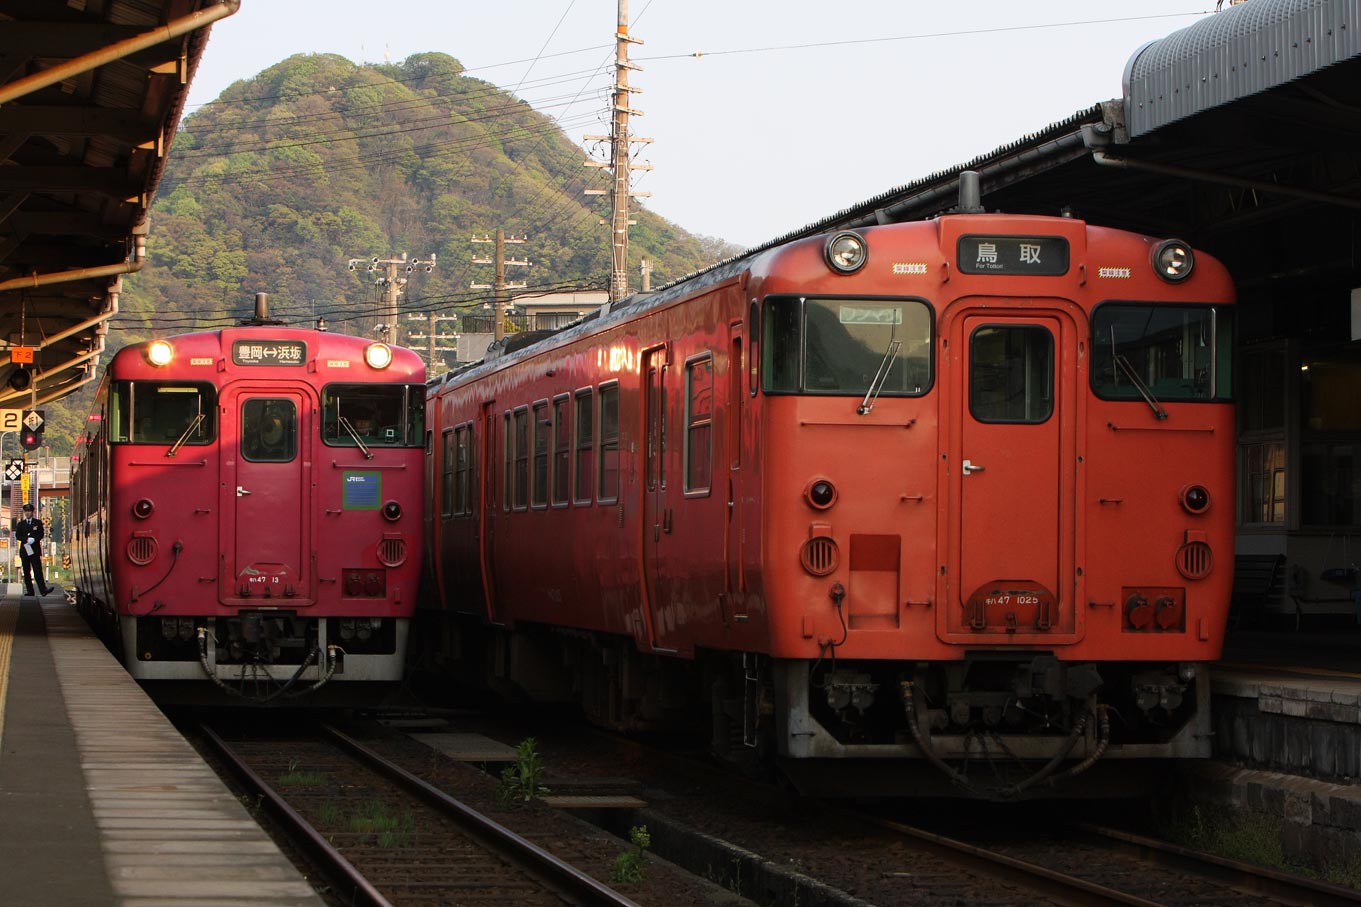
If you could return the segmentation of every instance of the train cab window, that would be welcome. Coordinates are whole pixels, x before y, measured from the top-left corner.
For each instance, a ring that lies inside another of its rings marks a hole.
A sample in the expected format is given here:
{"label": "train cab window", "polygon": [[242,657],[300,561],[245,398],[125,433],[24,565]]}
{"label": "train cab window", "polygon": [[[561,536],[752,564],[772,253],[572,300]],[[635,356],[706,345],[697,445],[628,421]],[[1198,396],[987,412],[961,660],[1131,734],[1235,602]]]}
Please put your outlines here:
{"label": "train cab window", "polygon": [[243,459],[252,462],[291,462],[298,454],[297,436],[298,415],[295,403],[291,399],[255,397],[246,399],[242,405],[240,431],[240,451]]}
{"label": "train cab window", "polygon": [[1054,409],[1055,348],[1053,336],[1046,327],[1030,324],[985,325],[973,331],[969,339],[968,392],[970,413],[978,422],[1042,424],[1049,419]]}
{"label": "train cab window", "polygon": [[764,389],[769,393],[863,396],[871,391],[881,396],[916,396],[928,392],[931,382],[932,312],[921,300],[855,299],[774,298],[767,300],[762,327],[761,350]]}
{"label": "train cab window", "polygon": [[618,500],[620,483],[619,436],[620,432],[619,417],[619,386],[616,381],[599,386],[599,474],[598,501],[602,503],[612,503]]}
{"label": "train cab window", "polygon": [[322,439],[329,447],[424,447],[424,420],[425,387],[421,385],[371,384],[329,384],[322,390]]}
{"label": "train cab window", "polygon": [[1101,399],[1174,402],[1227,401],[1232,395],[1233,310],[1210,306],[1125,303],[1104,303],[1094,310],[1091,323],[1091,387]]}
{"label": "train cab window", "polygon": [[199,445],[211,443],[216,437],[216,390],[211,384],[176,384],[140,381],[120,381],[113,384],[110,395],[110,440],[115,443],[170,445],[184,444]]}
{"label": "train cab window", "polygon": [[576,392],[574,403],[575,440],[574,447],[574,482],[573,497],[574,503],[590,505],[593,498],[594,459],[593,410],[593,389],[587,388]]}
{"label": "train cab window", "polygon": [[688,361],[686,368],[686,393],[684,459],[684,494],[701,494],[709,492],[712,484],[712,436],[713,414],[713,360],[710,354]]}

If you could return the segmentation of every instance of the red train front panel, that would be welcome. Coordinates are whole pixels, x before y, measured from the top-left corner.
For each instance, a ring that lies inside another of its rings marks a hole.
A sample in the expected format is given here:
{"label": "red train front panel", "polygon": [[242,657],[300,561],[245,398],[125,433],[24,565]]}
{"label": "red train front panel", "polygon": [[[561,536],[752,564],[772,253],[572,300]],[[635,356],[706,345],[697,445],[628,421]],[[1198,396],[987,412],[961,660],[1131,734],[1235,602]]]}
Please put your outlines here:
{"label": "red train front panel", "polygon": [[1088,758],[1208,755],[1208,688],[1201,665],[1220,654],[1231,580],[1233,524],[1232,285],[1222,266],[1179,243],[1102,229],[1068,218],[967,215],[802,240],[714,270],[436,385],[431,391],[434,574],[443,608],[473,611],[532,640],[551,627],[595,633],[579,653],[572,634],[540,649],[568,662],[604,660],[598,669],[552,667],[523,641],[498,669],[543,696],[581,688],[589,712],[619,726],[655,724],[673,701],[709,697],[741,743],[797,759],[924,757],[944,763],[991,747],[1014,758],[1084,764]]}
{"label": "red train front panel", "polygon": [[415,353],[338,334],[265,326],[183,336],[129,347],[113,357],[72,483],[77,507],[76,571],[79,602],[118,635],[129,672],[141,680],[209,681],[254,698],[299,695],[331,681],[399,681],[419,574],[422,524],[423,363]]}

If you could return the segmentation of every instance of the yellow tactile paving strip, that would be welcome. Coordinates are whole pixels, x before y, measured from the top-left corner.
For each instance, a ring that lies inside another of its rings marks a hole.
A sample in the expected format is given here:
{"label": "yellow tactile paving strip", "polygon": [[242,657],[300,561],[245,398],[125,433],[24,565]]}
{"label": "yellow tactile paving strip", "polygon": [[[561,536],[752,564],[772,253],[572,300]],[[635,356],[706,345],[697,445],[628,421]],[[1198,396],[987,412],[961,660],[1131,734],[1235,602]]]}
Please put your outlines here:
{"label": "yellow tactile paving strip", "polygon": [[5,704],[7,699],[9,670],[15,628],[19,607],[17,600],[0,602],[0,740],[3,740]]}

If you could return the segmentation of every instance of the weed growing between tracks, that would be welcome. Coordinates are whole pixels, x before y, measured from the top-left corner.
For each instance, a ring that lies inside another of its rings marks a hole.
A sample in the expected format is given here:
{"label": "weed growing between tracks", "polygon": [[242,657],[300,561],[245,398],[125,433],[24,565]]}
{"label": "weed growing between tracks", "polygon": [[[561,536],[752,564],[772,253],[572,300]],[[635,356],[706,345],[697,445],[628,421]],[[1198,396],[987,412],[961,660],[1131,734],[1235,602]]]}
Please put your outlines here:
{"label": "weed growing between tracks", "polygon": [[630,830],[629,837],[631,848],[620,854],[617,858],[612,880],[617,883],[638,883],[644,881],[646,874],[646,856],[645,851],[651,844],[651,839],[646,826],[633,826]]}
{"label": "weed growing between tracks", "polygon": [[516,746],[516,760],[514,764],[503,769],[498,790],[498,797],[504,806],[515,801],[529,801],[551,792],[543,783],[543,769],[535,738],[529,737]]}

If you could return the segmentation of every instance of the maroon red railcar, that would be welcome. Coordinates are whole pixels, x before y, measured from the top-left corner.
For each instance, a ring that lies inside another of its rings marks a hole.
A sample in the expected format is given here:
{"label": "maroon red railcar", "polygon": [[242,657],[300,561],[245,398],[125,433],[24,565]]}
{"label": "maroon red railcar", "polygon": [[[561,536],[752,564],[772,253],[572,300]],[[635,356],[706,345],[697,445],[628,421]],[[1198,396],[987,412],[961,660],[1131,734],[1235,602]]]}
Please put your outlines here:
{"label": "maroon red railcar", "polygon": [[114,356],[100,385],[87,433],[80,442],[72,480],[75,584],[79,607],[111,635],[131,675],[170,696],[209,684],[254,700],[292,698],[328,683],[401,680],[419,576],[423,517],[422,458],[425,369],[417,353],[356,337],[264,323],[131,345]]}
{"label": "maroon red railcar", "polygon": [[444,647],[538,699],[575,701],[599,722],[623,728],[660,727],[695,706],[709,713],[718,750],[773,753],[799,784],[839,792],[905,792],[936,770],[973,795],[1016,797],[1090,787],[1118,761],[1210,755],[1208,663],[1221,654],[1233,566],[1232,282],[1220,263],[1179,243],[1056,217],[961,214],[792,241],[719,266],[430,385],[430,560],[439,615],[474,614],[477,623],[446,620]]}

